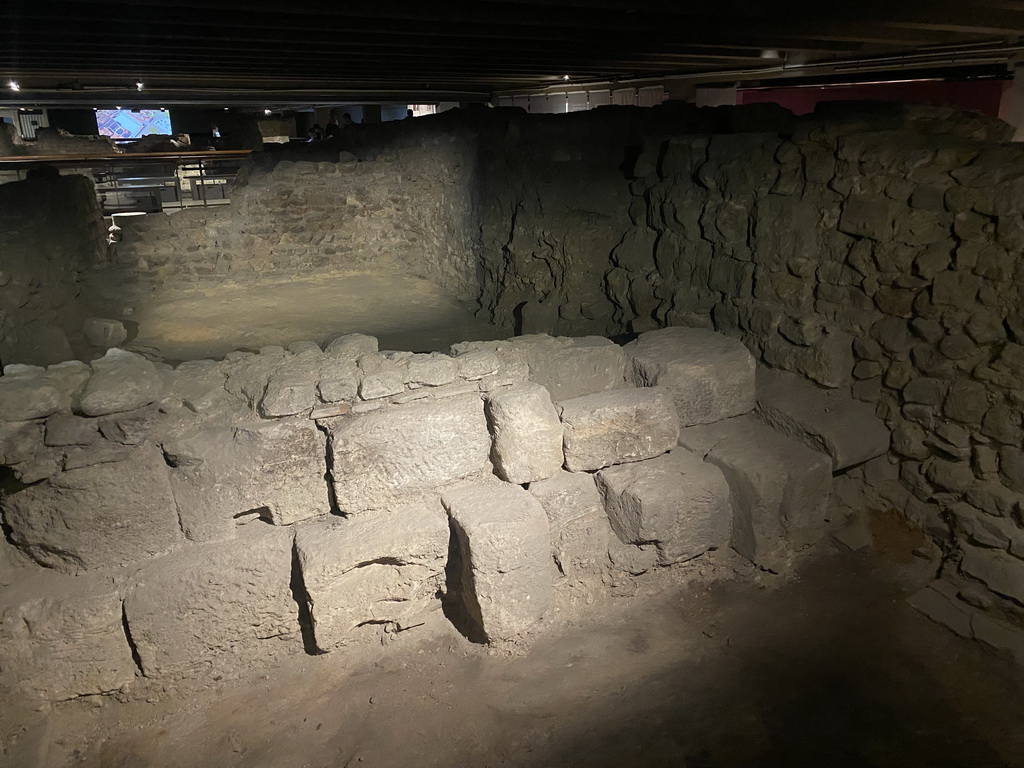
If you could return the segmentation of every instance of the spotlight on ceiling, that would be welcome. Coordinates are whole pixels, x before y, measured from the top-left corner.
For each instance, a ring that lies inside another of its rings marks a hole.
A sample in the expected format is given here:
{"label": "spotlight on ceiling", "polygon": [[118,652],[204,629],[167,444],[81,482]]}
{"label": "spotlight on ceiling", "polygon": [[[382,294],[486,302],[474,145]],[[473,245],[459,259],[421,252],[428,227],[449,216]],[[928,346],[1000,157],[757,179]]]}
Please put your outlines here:
{"label": "spotlight on ceiling", "polygon": [[570,75],[566,74],[562,76],[562,78],[565,82],[566,81],[570,80]]}
{"label": "spotlight on ceiling", "polygon": [[762,49],[760,53],[760,59],[778,59],[782,58],[779,50],[773,49]]}
{"label": "spotlight on ceiling", "polygon": [[138,91],[142,91],[144,88],[144,83],[140,80],[136,82],[136,87]]}
{"label": "spotlight on ceiling", "polygon": [[264,109],[264,115],[267,116],[271,115],[272,111],[273,110],[268,109]]}
{"label": "spotlight on ceiling", "polygon": [[11,91],[17,92],[21,90],[20,86],[17,82],[13,80],[9,80],[8,86]]}
{"label": "spotlight on ceiling", "polygon": [[229,111],[229,108],[228,107],[224,107],[224,111]]}

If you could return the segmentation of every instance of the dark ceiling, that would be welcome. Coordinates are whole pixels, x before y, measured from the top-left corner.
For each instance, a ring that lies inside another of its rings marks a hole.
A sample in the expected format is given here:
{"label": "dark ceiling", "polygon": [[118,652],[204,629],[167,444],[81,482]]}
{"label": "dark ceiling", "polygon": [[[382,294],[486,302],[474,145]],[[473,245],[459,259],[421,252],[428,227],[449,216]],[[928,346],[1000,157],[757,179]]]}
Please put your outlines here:
{"label": "dark ceiling", "polygon": [[1024,32],[1024,3],[1011,0],[898,0],[851,2],[819,0],[720,0],[700,4],[665,0],[502,0],[335,2],[327,6],[297,2],[234,2],[230,0],[61,1],[3,0],[0,11],[0,88],[11,78],[21,85],[20,95],[5,88],[0,99],[12,104],[17,98],[72,101],[122,92],[127,102],[137,80],[144,82],[144,94],[134,94],[134,101],[265,97],[296,98],[482,98],[563,84],[567,74],[572,84],[668,77],[738,79],[778,75],[782,69],[800,74],[1000,63],[1013,60]]}

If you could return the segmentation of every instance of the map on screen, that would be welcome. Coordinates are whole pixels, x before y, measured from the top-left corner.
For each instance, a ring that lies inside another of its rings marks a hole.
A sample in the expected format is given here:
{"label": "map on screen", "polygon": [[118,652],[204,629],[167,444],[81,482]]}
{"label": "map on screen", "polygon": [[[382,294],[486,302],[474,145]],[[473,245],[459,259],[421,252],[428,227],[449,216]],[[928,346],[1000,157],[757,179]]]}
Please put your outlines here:
{"label": "map on screen", "polygon": [[169,110],[150,110],[102,109],[95,112],[98,130],[99,134],[117,139],[137,138],[152,134],[171,134],[171,122]]}

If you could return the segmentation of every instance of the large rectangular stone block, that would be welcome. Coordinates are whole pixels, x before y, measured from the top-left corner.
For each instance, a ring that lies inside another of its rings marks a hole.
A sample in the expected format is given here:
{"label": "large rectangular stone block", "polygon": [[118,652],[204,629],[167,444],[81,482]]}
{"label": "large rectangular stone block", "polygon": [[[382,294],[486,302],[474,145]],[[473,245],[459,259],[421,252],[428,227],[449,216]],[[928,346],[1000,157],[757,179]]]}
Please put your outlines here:
{"label": "large rectangular stone block", "polygon": [[560,572],[571,581],[580,581],[603,572],[608,564],[609,539],[611,532],[607,515],[593,475],[561,471],[551,478],[530,484],[528,491],[540,502],[548,517],[553,558]]}
{"label": "large rectangular stone block", "polygon": [[713,424],[686,428],[680,431],[679,444],[720,468],[730,486],[733,512],[731,545],[734,549],[755,564],[771,570],[782,571],[792,550],[818,540],[824,532],[832,479],[831,458],[766,426],[749,414]]}
{"label": "large rectangular stone block", "polygon": [[169,476],[184,532],[191,541],[206,542],[231,537],[238,524],[247,522],[254,516],[262,516],[276,525],[287,525],[329,512],[325,438],[308,419],[293,418],[270,421],[245,422],[237,425],[208,427],[195,435],[165,444],[165,450],[173,466]]}
{"label": "large rectangular stone block", "polygon": [[125,600],[125,615],[145,675],[150,678],[197,677],[247,668],[253,657],[265,661],[290,648],[300,652],[298,609],[290,588],[292,566],[293,532],[257,521],[244,526],[235,540],[192,547],[148,564],[135,576],[135,585]]}
{"label": "large rectangular stone block", "polygon": [[300,526],[296,532],[296,550],[309,603],[316,644],[321,651],[328,651],[358,639],[358,630],[367,625],[387,625],[400,630],[418,623],[424,614],[442,607],[437,594],[443,586],[450,534],[447,516],[439,501],[435,499],[420,503],[373,511],[362,515],[311,522]]}
{"label": "large rectangular stone block", "polygon": [[732,514],[728,484],[718,468],[703,461],[701,456],[682,449],[650,460],[603,469],[597,476],[612,529],[623,543],[638,545],[656,544],[660,564],[666,565],[692,559],[711,549],[726,545],[730,538]]}
{"label": "large rectangular stone block", "polygon": [[518,486],[491,481],[466,485],[443,493],[442,501],[452,521],[463,564],[461,592],[466,610],[471,620],[490,642],[513,640],[531,627],[545,612],[551,599],[554,570],[551,559],[548,518],[539,502]]}
{"label": "large rectangular stone block", "polygon": [[522,484],[548,478],[560,471],[563,463],[562,426],[548,391],[543,386],[533,383],[525,383],[511,388],[505,388],[490,395],[487,402],[487,412],[493,436],[492,456],[497,474],[509,483]]}
{"label": "large rectangular stone block", "polygon": [[333,423],[330,442],[333,481],[337,503],[342,512],[354,513],[387,507],[436,490],[454,481],[491,469],[489,459],[491,442],[481,398],[476,395],[464,395],[437,401],[419,402],[385,408],[366,414],[342,418]]}
{"label": "large rectangular stone block", "polygon": [[168,477],[168,468],[160,450],[153,445],[124,450],[125,459],[73,469],[3,498],[3,513],[15,544],[41,564],[68,572],[122,565],[169,551],[182,541],[177,512]]}
{"label": "large rectangular stone block", "polygon": [[678,423],[669,393],[660,388],[651,387],[618,390],[589,395],[564,401],[558,405],[563,427],[563,443],[566,468],[572,471],[594,470],[620,463],[649,459],[666,452],[676,445],[678,437]]}
{"label": "large rectangular stone block", "polygon": [[29,696],[53,701],[114,692],[130,684],[137,677],[130,646],[123,630],[121,597],[109,578],[86,576],[68,576],[51,572],[41,572],[19,581],[17,585],[4,591],[0,600],[0,682]]}
{"label": "large rectangular stone block", "polygon": [[837,471],[862,463],[887,452],[890,444],[890,434],[884,423],[875,416],[871,405],[857,401],[837,391],[818,388],[796,375],[762,367],[757,374],[758,415],[773,428],[802,442],[814,449],[827,453],[832,459],[833,471]]}
{"label": "large rectangular stone block", "polygon": [[755,360],[741,342],[712,331],[696,328],[672,327],[641,334],[636,340],[624,346],[624,351],[632,361],[634,381],[638,386],[659,386],[667,390],[673,397],[681,426],[709,423],[750,412],[755,407]]}

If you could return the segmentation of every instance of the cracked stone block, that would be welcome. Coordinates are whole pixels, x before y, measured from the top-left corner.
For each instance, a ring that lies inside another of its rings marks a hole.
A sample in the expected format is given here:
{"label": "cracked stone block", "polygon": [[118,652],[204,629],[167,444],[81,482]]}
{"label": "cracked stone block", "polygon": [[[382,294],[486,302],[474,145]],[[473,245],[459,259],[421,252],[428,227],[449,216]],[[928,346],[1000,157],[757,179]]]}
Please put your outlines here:
{"label": "cracked stone block", "polygon": [[42,424],[31,421],[25,422],[8,422],[0,423],[0,465],[14,465],[31,459],[42,447],[44,433]]}
{"label": "cracked stone block", "polygon": [[115,348],[108,351],[107,355],[92,363],[94,373],[87,383],[80,399],[81,412],[88,416],[98,416],[129,411],[148,405],[159,399],[164,391],[164,381],[154,364],[144,358]]}
{"label": "cracked stone block", "polygon": [[697,328],[672,327],[644,333],[623,348],[632,363],[634,381],[639,387],[660,386],[670,393],[678,413],[680,426],[709,423],[744,414],[753,410],[755,405],[755,361],[743,344],[737,340],[709,330]]}
{"label": "cracked stone block", "polygon": [[492,455],[496,473],[503,479],[514,484],[523,484],[545,479],[560,471],[564,460],[562,444],[562,425],[547,390],[539,384],[526,383],[500,390],[490,395],[487,400],[487,413],[494,441]]}
{"label": "cracked stone block", "polygon": [[378,353],[378,340],[374,337],[362,334],[353,333],[338,337],[327,344],[323,351],[329,356],[347,358],[353,361],[364,355]]}
{"label": "cracked stone block", "polygon": [[670,453],[645,461],[608,468],[597,473],[597,481],[602,493],[612,529],[623,543],[638,545],[656,545],[660,565],[682,562],[729,543],[732,518],[729,487],[721,471],[715,466],[703,461],[702,456],[680,448]]}
{"label": "cracked stone block", "polygon": [[417,387],[431,387],[442,386],[455,381],[459,370],[457,362],[447,355],[435,354],[417,354],[408,360],[409,382],[410,386]]}
{"label": "cracked stone block", "polygon": [[134,585],[124,602],[125,617],[145,676],[152,679],[209,677],[247,668],[254,657],[262,663],[283,652],[302,652],[297,604],[291,593],[293,532],[255,521],[243,527],[234,541],[198,545],[146,564],[133,578]]}
{"label": "cracked stone block", "polygon": [[439,591],[443,588],[450,533],[447,517],[438,500],[393,507],[349,518],[335,518],[303,524],[296,530],[296,550],[309,605],[316,645],[320,651],[329,651],[357,640],[360,628],[369,625],[387,625],[401,631],[419,623],[427,612],[440,609]]}
{"label": "cracked stone block", "polygon": [[561,337],[550,340],[556,344],[535,343],[523,345],[526,362],[529,367],[530,380],[540,384],[549,390],[554,401],[559,402],[577,397],[626,387],[626,357],[622,347],[603,337],[590,337],[570,338]]}
{"label": "cracked stone block", "polygon": [[883,422],[875,416],[873,406],[855,400],[837,391],[818,388],[798,376],[780,371],[761,368],[758,372],[758,416],[776,430],[830,456],[834,472],[865,462],[887,452],[890,444],[890,433]]}
{"label": "cracked stone block", "polygon": [[1001,551],[979,548],[966,544],[962,546],[963,555],[960,565],[961,572],[982,581],[994,592],[1009,598],[1024,606],[1024,561]]}
{"label": "cracked stone block", "polygon": [[238,525],[248,523],[254,517],[261,517],[276,525],[287,525],[329,513],[325,438],[311,421],[299,417],[265,422],[249,422],[233,426],[211,427],[189,437],[165,444],[164,449],[171,464],[170,481],[184,533],[191,541],[206,542],[233,536]]}
{"label": "cracked stone block", "polygon": [[679,429],[670,393],[659,387],[650,387],[607,391],[563,401],[558,406],[563,427],[563,444],[566,468],[572,471],[594,470],[620,463],[639,461],[655,457],[671,449],[677,444]]}
{"label": "cracked stone block", "polygon": [[58,414],[52,415],[46,422],[44,443],[49,446],[89,445],[97,442],[100,438],[98,431],[98,420],[85,418],[68,414]]}
{"label": "cracked stone block", "polygon": [[105,349],[116,347],[125,341],[128,335],[126,328],[120,321],[114,319],[93,317],[86,320],[83,325],[82,332],[93,346]]}
{"label": "cracked stone block", "polygon": [[548,517],[552,555],[558,569],[565,577],[577,581],[603,572],[607,561],[611,529],[593,474],[560,471],[551,478],[530,483],[528,490],[540,503]]}
{"label": "cracked stone block", "polygon": [[466,611],[474,625],[481,630],[489,643],[512,641],[532,627],[547,610],[553,590],[553,570],[548,518],[541,504],[526,491],[514,485],[490,481],[467,485],[444,492],[442,501],[451,519],[462,562],[461,594]]}
{"label": "cracked stone block", "polygon": [[487,428],[483,401],[477,395],[462,395],[435,401],[420,401],[341,418],[331,426],[330,444],[333,485],[338,506],[344,514],[382,508],[440,488],[453,482],[481,472],[490,472],[491,438]]}
{"label": "cracked stone block", "polygon": [[294,415],[310,409],[317,404],[317,380],[301,376],[286,371],[272,375],[269,379],[267,386],[259,407],[260,413],[265,417],[271,418]]}
{"label": "cracked stone block", "polygon": [[112,693],[130,685],[136,678],[136,668],[123,626],[121,597],[109,578],[63,575],[52,572],[36,572],[0,594],[0,687],[8,686],[34,698],[53,701],[70,699],[80,696]]}
{"label": "cracked stone block", "polygon": [[778,571],[783,569],[791,550],[817,541],[825,533],[826,517],[832,482],[832,466],[830,457],[766,426],[749,414],[708,425],[693,426],[680,431],[679,444],[720,468],[729,485],[733,511],[731,545],[736,551],[758,566]]}
{"label": "cracked stone block", "polygon": [[15,422],[44,418],[65,407],[65,400],[58,388],[48,383],[45,376],[25,373],[0,377],[0,421]]}
{"label": "cracked stone block", "polygon": [[354,361],[329,357],[324,360],[321,376],[318,386],[319,395],[324,402],[331,403],[346,401],[353,401],[357,399],[362,374],[357,365]]}
{"label": "cracked stone block", "polygon": [[182,536],[168,475],[168,468],[159,449],[150,445],[121,452],[123,459],[65,471],[45,481],[4,497],[2,503],[4,518],[11,529],[11,537],[15,544],[42,565],[64,571],[71,571],[119,566],[169,551],[181,542]]}

